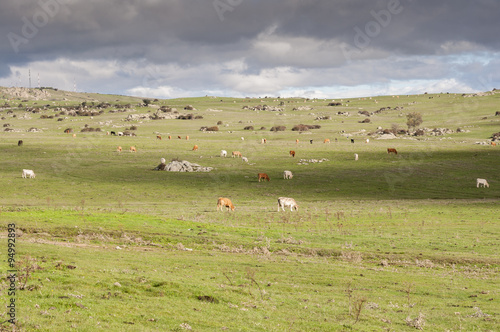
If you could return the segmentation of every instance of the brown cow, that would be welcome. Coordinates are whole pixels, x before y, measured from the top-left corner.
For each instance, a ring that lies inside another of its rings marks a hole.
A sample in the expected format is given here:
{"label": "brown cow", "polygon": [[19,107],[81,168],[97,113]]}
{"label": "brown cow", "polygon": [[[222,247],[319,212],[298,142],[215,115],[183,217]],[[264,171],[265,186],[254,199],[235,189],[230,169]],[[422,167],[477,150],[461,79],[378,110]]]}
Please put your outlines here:
{"label": "brown cow", "polygon": [[130,152],[137,152],[136,147],[132,146],[130,148]]}
{"label": "brown cow", "polygon": [[121,152],[122,151],[122,147],[120,146],[118,146],[117,149],[118,152]]}
{"label": "brown cow", "polygon": [[293,157],[295,157],[295,151],[294,150],[290,150],[289,155]]}
{"label": "brown cow", "polygon": [[265,180],[270,181],[270,180],[269,176],[265,173],[258,173],[258,180],[260,183],[261,179]]}
{"label": "brown cow", "polygon": [[299,139],[296,139],[296,144],[300,143],[299,142]]}
{"label": "brown cow", "polygon": [[397,155],[398,154],[396,149],[394,148],[388,148],[387,150],[388,154],[393,153]]}
{"label": "brown cow", "polygon": [[241,152],[237,151],[233,151],[232,154],[233,159],[235,157],[240,157],[241,159],[242,155]]}
{"label": "brown cow", "polygon": [[189,140],[189,136],[186,136],[186,140]]}
{"label": "brown cow", "polygon": [[182,139],[180,135],[179,134],[178,139]]}
{"label": "brown cow", "polygon": [[171,134],[170,136],[169,134],[168,139],[171,140],[172,138]]}
{"label": "brown cow", "polygon": [[492,141],[491,144],[492,146],[496,146],[496,142]]}
{"label": "brown cow", "polygon": [[219,197],[217,203],[217,211],[218,211],[220,207],[220,211],[223,211],[223,207],[226,207],[228,212],[230,208],[233,212],[235,209],[235,208],[230,199],[221,197]]}
{"label": "brown cow", "polygon": [[156,138],[160,140],[162,140],[162,137],[159,135],[157,135]]}
{"label": "brown cow", "polygon": [[325,138],[324,143],[330,143],[330,139],[326,139]]}
{"label": "brown cow", "polygon": [[198,145],[194,145],[193,149],[191,150],[195,151],[198,150]]}

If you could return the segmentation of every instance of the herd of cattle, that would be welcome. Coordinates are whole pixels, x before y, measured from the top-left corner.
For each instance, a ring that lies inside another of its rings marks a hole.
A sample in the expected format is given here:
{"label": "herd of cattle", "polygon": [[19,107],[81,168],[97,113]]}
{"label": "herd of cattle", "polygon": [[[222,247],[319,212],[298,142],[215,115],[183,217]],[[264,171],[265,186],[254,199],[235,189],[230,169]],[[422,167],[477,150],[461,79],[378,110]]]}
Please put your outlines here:
{"label": "herd of cattle", "polygon": [[[285,211],[285,207],[290,208],[290,211],[298,211],[298,205],[293,198],[285,197],[278,197],[278,211],[282,210]],[[217,211],[222,211],[225,206],[227,210],[235,211],[235,208],[232,202],[229,198],[219,197],[217,203]],[[33,170],[23,169],[22,178],[35,178],[36,176]],[[489,185],[486,179],[477,178],[476,183],[477,188],[481,187],[489,188]],[[231,154],[233,158],[242,158],[243,162],[248,162],[247,158],[242,156],[241,152],[233,150]],[[258,182],[265,181],[270,181],[270,177],[265,173],[258,173]],[[288,180],[293,178],[293,175],[291,171],[285,170],[283,173],[283,178]],[[399,154],[395,148],[387,148],[387,154]],[[226,158],[228,154],[226,150],[221,150],[220,157]],[[137,152],[136,147],[130,145],[130,152]],[[289,154],[291,157],[295,157],[295,151],[290,149]],[[117,134],[111,131],[111,135],[121,136],[121,131]],[[22,146],[24,141],[20,140],[17,146]],[[118,146],[116,151],[121,152],[122,151],[122,147]],[[194,145],[193,150],[194,151],[198,150],[198,145]],[[325,139],[323,143],[330,143],[330,139]],[[355,153],[354,155],[356,162],[358,159],[358,154]],[[267,143],[267,139],[262,139],[262,144]],[[159,135],[155,137],[160,140],[163,138]],[[168,136],[168,139],[172,139],[172,136]],[[189,140],[189,136],[186,136],[186,140]],[[370,139],[366,139],[366,143],[368,143]],[[178,136],[178,140],[183,137]],[[296,143],[300,142],[297,138]],[[352,139],[351,143],[355,143]],[[164,160],[162,157],[162,161],[164,164]]]}

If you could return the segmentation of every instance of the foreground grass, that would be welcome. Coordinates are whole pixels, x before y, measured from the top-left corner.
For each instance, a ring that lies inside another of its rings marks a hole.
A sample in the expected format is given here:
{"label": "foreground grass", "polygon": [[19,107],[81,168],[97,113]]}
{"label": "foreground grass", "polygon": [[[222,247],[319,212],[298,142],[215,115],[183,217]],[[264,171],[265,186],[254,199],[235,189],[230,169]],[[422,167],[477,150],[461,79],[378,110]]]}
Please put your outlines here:
{"label": "foreground grass", "polygon": [[126,213],[112,213],[51,209],[7,209],[2,212],[2,221],[15,222],[22,235],[17,243],[21,266],[34,266],[24,290],[18,292],[19,323],[26,329],[48,330],[72,328],[80,330],[181,330],[188,325],[195,330],[292,330],[303,331],[379,329],[412,330],[412,322],[422,313],[423,318],[414,322],[433,330],[476,329],[493,330],[498,322],[497,301],[500,234],[495,219],[498,209],[496,202],[479,202],[467,204],[424,202],[414,205],[398,202],[380,202],[378,210],[369,202],[361,209],[349,202],[342,202],[344,210],[295,215],[288,213],[266,213],[262,216],[223,214],[181,220]]}

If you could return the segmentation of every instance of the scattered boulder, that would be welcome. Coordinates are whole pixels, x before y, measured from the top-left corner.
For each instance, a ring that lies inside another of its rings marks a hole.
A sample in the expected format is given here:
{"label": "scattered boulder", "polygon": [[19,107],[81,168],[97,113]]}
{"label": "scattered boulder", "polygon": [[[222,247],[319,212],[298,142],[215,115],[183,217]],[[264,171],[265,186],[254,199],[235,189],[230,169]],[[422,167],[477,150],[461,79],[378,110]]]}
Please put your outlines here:
{"label": "scattered boulder", "polygon": [[161,170],[173,172],[209,172],[214,169],[212,168],[214,167],[204,167],[198,164],[187,162],[189,161],[182,161],[174,160],[167,164],[164,163],[164,159],[163,162],[158,165],[154,170]]}

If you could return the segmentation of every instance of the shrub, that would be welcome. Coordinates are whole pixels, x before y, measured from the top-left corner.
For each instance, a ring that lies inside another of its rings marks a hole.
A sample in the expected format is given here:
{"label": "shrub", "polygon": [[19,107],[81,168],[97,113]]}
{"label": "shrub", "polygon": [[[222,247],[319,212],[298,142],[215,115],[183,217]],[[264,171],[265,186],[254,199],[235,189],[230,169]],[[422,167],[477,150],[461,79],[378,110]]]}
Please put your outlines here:
{"label": "shrub", "polygon": [[247,126],[243,128],[245,129],[243,130],[254,130],[254,127],[252,126]]}
{"label": "shrub", "polygon": [[328,106],[342,106],[342,103],[338,102],[331,102],[333,103],[329,103]]}
{"label": "shrub", "polygon": [[361,123],[369,123],[372,121],[368,118],[366,118],[363,120],[358,122]]}
{"label": "shrub", "polygon": [[219,127],[217,126],[214,126],[206,128],[206,131],[219,131]]}
{"label": "shrub", "polygon": [[284,126],[273,126],[270,131],[278,132],[279,131],[285,131],[286,129],[286,127]]}

